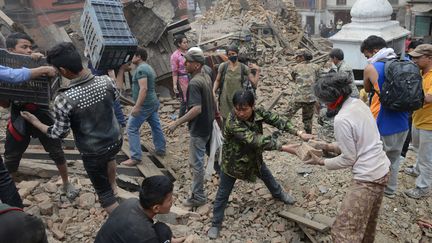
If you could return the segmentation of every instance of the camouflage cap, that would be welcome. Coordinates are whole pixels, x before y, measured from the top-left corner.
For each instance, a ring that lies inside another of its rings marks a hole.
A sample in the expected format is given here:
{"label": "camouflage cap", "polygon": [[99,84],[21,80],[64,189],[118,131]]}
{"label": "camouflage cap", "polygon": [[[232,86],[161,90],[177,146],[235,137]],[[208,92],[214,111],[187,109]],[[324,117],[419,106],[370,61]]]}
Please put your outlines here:
{"label": "camouflage cap", "polygon": [[419,57],[424,55],[431,56],[432,56],[432,44],[420,44],[422,45],[418,45],[414,50],[409,53],[408,54],[413,57]]}

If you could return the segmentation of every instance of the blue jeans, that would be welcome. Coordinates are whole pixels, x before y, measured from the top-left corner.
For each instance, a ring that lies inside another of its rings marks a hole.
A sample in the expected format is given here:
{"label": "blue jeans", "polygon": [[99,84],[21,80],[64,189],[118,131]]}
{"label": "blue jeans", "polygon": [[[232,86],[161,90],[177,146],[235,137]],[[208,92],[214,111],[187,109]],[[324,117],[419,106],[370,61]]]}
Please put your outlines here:
{"label": "blue jeans", "polygon": [[[228,200],[236,180],[237,179],[228,175],[221,171],[220,174],[220,181],[219,186],[214,203],[213,213],[212,226],[221,228],[224,216],[224,211],[228,202]],[[278,182],[277,183],[271,172],[263,162],[260,171],[260,175],[257,176],[264,182],[266,186],[269,190],[274,198],[280,198],[283,192],[282,188]]]}
{"label": "blue jeans", "polygon": [[210,135],[206,137],[190,137],[189,152],[189,163],[192,170],[192,175],[193,177],[191,189],[192,193],[192,198],[202,202],[207,200],[204,190],[204,177],[205,173],[204,168],[204,158],[206,151],[206,145],[209,141]]}
{"label": "blue jeans", "polygon": [[162,130],[158,114],[159,102],[151,106],[142,106],[140,113],[137,117],[130,115],[128,121],[127,132],[128,136],[131,155],[131,159],[138,161],[141,161],[142,157],[141,143],[140,138],[140,128],[142,124],[146,121],[148,122],[151,128],[152,137],[156,152],[165,152],[166,148],[166,143],[163,131]]}

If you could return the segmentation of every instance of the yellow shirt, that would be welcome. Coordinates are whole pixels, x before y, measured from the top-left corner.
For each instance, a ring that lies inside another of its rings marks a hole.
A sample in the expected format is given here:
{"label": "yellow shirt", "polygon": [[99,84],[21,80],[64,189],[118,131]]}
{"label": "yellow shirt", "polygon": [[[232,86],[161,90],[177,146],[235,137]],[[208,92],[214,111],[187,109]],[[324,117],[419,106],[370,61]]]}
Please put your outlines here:
{"label": "yellow shirt", "polygon": [[[432,130],[432,103],[425,103],[422,108],[419,109],[414,112],[412,117],[413,119],[413,124],[414,124],[416,128],[424,130]],[[432,95],[432,70],[428,70],[430,71],[424,74],[423,75],[423,84],[422,82],[424,94],[426,95],[427,94]]]}

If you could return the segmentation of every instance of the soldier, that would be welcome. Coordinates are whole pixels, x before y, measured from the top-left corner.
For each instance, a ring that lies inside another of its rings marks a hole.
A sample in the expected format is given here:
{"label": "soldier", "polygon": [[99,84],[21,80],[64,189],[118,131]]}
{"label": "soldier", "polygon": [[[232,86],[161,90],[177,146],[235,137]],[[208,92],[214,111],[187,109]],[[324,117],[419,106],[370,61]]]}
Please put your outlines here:
{"label": "soldier", "polygon": [[224,215],[224,210],[228,202],[229,196],[237,179],[254,182],[257,176],[263,180],[273,197],[287,204],[294,204],[295,200],[292,196],[285,192],[279,183],[277,183],[271,172],[263,161],[262,153],[266,150],[277,150],[295,154],[296,145],[281,145],[274,135],[267,136],[263,135],[263,123],[267,123],[291,134],[298,135],[304,140],[308,139],[303,131],[296,131],[288,120],[281,117],[275,113],[269,112],[261,108],[255,109],[255,100],[252,91],[237,91],[232,100],[235,109],[230,113],[226,122],[224,133],[223,157],[220,175],[220,181],[218,191],[215,199],[213,213],[212,226],[208,232],[208,237],[212,239],[218,238]]}
{"label": "soldier", "polygon": [[[335,48],[330,51],[329,55],[330,61],[335,65],[329,72],[334,72],[346,74],[348,76],[348,80],[352,80],[350,84],[352,91],[350,97],[355,98],[359,98],[359,92],[354,82],[355,81],[354,76],[352,69],[344,60],[344,54],[342,50],[338,48]],[[335,141],[334,136],[334,129],[333,127],[334,119],[327,116],[327,108],[324,106],[322,106],[319,112],[318,123],[322,126],[318,128],[318,138],[329,143],[333,142]]]}
{"label": "soldier", "polygon": [[304,128],[306,132],[310,134],[312,131],[312,121],[314,110],[314,106],[316,102],[315,97],[312,92],[312,86],[315,82],[317,78],[319,67],[315,64],[309,62],[313,57],[311,53],[305,50],[300,50],[296,53],[296,57],[295,59],[298,64],[294,68],[292,75],[294,79],[297,86],[293,95],[294,101],[291,103],[287,113],[287,117],[290,118],[300,109],[302,109],[302,113]]}

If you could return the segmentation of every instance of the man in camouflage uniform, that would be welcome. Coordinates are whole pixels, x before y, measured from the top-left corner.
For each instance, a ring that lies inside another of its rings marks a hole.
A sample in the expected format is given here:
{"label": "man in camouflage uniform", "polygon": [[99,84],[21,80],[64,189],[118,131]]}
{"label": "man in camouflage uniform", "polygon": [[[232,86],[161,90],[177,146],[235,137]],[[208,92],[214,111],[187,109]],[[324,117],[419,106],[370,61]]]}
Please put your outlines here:
{"label": "man in camouflage uniform", "polygon": [[[342,50],[338,48],[333,48],[329,54],[330,60],[334,65],[330,72],[343,73],[347,75],[349,80],[352,80],[350,85],[352,90],[350,97],[355,98],[359,98],[359,92],[354,82],[355,81],[354,76],[352,69],[344,60],[344,54]],[[318,130],[318,138],[329,143],[333,142],[335,141],[334,134],[334,129],[333,125],[334,121],[334,117],[330,118],[326,115],[327,111],[326,107],[321,106],[322,108],[319,113],[318,123],[322,126]]]}
{"label": "man in camouflage uniform", "polygon": [[234,95],[233,99],[234,109],[230,114],[226,123],[224,131],[223,157],[220,175],[220,179],[219,188],[215,199],[213,213],[212,226],[208,233],[208,237],[212,239],[218,238],[224,215],[224,210],[227,204],[230,194],[237,179],[255,182],[257,177],[263,181],[271,193],[274,198],[278,199],[287,204],[294,204],[296,200],[282,189],[281,185],[277,183],[271,172],[263,161],[262,153],[267,150],[276,150],[283,151],[295,154],[295,146],[291,145],[282,145],[277,139],[277,135],[263,135],[263,123],[266,123],[284,131],[294,134],[302,135],[303,133],[295,130],[290,122],[276,114],[261,108],[254,109],[254,97],[251,91],[237,91]]}
{"label": "man in camouflage uniform", "polygon": [[309,51],[303,50],[299,50],[296,54],[296,62],[298,63],[293,69],[292,76],[294,79],[296,84],[295,91],[293,95],[294,100],[290,105],[287,113],[287,117],[290,118],[300,109],[302,109],[302,118],[304,126],[305,131],[310,134],[312,131],[312,120],[314,112],[314,107],[316,100],[313,94],[312,90],[312,86],[315,82],[318,76],[319,67],[315,64],[309,62],[312,60],[312,55]]}

